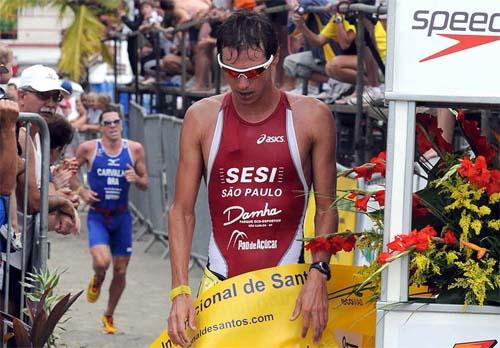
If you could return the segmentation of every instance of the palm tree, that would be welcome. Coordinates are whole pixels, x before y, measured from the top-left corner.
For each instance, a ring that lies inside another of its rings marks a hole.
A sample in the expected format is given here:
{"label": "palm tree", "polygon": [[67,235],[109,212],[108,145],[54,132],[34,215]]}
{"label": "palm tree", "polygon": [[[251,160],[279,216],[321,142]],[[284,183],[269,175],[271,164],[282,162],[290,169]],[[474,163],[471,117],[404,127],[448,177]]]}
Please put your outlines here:
{"label": "palm tree", "polygon": [[106,28],[100,21],[98,16],[102,14],[113,13],[117,7],[119,0],[0,0],[0,17],[8,19],[14,17],[19,9],[34,7],[52,7],[57,8],[61,18],[68,9],[74,13],[74,20],[70,26],[65,29],[62,42],[61,57],[58,67],[60,71],[66,74],[74,81],[80,81],[84,70],[85,64],[89,58],[97,54],[101,54],[107,62],[111,62],[111,56],[107,48],[100,40],[106,35]]}

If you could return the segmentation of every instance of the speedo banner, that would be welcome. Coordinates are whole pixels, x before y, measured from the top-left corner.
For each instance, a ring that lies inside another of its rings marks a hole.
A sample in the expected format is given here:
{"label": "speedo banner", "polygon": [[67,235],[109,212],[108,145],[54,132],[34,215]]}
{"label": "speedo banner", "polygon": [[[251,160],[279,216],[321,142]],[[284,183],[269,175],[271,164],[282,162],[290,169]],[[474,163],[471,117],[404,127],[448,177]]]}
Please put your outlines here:
{"label": "speedo banner", "polygon": [[[200,295],[194,302],[196,314],[196,331],[187,330],[192,347],[215,348],[271,347],[304,348],[310,347],[347,348],[359,348],[374,347],[375,325],[375,303],[365,304],[368,294],[363,297],[349,295],[356,281],[354,275],[360,267],[339,265],[332,265],[332,277],[328,284],[329,303],[328,324],[319,343],[313,344],[311,328],[305,338],[301,338],[302,315],[295,321],[290,321],[296,300],[306,280],[309,264],[282,266],[260,270],[240,275],[217,284]],[[149,348],[169,348],[174,346],[165,330],[153,343]]]}

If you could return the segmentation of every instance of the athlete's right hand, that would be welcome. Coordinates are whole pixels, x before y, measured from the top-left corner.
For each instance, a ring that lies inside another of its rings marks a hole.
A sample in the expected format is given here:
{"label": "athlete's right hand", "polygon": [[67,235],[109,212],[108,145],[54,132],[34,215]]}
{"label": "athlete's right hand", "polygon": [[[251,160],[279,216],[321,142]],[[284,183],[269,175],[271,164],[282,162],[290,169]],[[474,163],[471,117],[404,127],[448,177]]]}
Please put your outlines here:
{"label": "athlete's right hand", "polygon": [[168,320],[168,331],[169,337],[174,344],[186,347],[190,344],[185,330],[187,322],[192,330],[196,330],[195,323],[195,312],[193,306],[193,301],[191,295],[181,294],[174,298]]}
{"label": "athlete's right hand", "polygon": [[100,200],[97,193],[89,189],[82,189],[80,192],[80,196],[84,201],[87,204],[91,205],[95,203],[100,201]]}

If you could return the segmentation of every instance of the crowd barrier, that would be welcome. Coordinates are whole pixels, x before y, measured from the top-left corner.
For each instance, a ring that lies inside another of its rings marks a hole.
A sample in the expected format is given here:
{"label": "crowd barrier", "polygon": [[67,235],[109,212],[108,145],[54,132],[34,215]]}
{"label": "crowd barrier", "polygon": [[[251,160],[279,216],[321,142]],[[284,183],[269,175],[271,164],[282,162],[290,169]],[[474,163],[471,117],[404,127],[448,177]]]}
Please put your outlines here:
{"label": "crowd barrier", "polygon": [[[145,109],[131,101],[129,111],[129,139],[142,143],[145,149],[146,163],[150,181],[150,188],[146,191],[140,191],[135,188],[131,189],[130,196],[130,201],[136,227],[143,229],[136,236],[136,240],[146,234],[151,234],[151,239],[146,248],[146,252],[157,242],[162,243],[165,249],[164,258],[168,252],[168,231],[166,221],[167,208],[171,205],[174,193],[176,172],[178,160],[180,129],[183,121],[175,117],[159,114],[147,115]],[[204,266],[208,252],[209,230],[206,226],[211,226],[208,207],[208,200],[206,187],[201,184],[195,210],[197,221],[193,241],[191,256],[192,265]]]}
{"label": "crowd barrier", "polygon": [[[3,311],[7,314],[18,317],[23,321],[25,316],[24,311],[17,313],[11,313],[12,304],[10,300],[12,295],[17,295],[11,290],[16,288],[14,282],[20,281],[19,308],[23,309],[25,305],[25,290],[24,283],[26,273],[35,269],[40,270],[45,270],[48,256],[47,232],[48,228],[48,196],[50,139],[48,127],[44,119],[37,114],[29,113],[20,113],[19,121],[25,123],[26,134],[29,134],[32,124],[36,124],[39,130],[41,149],[40,206],[39,213],[35,215],[28,215],[28,175],[25,176],[23,206],[17,206],[17,215],[11,208],[14,197],[10,196],[6,200],[7,224],[3,226],[5,241],[5,249],[2,253],[2,259],[3,263],[1,269],[3,273],[1,278],[2,300]],[[29,172],[29,157],[32,153],[25,151],[25,173]],[[8,326],[4,321],[1,347],[6,346],[3,340]],[[26,138],[25,148],[30,148],[29,137]],[[10,278],[14,269],[18,270],[14,279]],[[18,227],[14,230],[13,225]],[[19,243],[19,234],[21,243]]]}

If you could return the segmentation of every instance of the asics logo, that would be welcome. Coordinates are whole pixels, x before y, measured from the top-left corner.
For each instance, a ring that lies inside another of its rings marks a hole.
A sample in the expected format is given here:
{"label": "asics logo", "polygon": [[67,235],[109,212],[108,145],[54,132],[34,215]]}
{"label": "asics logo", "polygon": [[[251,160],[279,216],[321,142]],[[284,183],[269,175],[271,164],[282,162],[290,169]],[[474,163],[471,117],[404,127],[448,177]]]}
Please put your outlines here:
{"label": "asics logo", "polygon": [[286,140],[284,140],[284,136],[272,136],[264,134],[261,134],[257,140],[256,143],[260,145],[261,144],[265,142],[266,143],[282,143]]}

